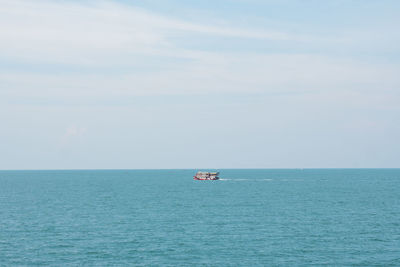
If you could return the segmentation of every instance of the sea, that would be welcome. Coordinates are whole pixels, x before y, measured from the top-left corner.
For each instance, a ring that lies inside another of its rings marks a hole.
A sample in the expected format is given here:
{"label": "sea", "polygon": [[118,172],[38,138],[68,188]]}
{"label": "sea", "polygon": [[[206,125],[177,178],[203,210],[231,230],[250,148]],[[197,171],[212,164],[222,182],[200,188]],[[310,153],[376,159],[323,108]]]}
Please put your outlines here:
{"label": "sea", "polygon": [[88,170],[0,171],[0,266],[400,266],[400,169],[221,169],[219,181],[193,181],[196,170]]}

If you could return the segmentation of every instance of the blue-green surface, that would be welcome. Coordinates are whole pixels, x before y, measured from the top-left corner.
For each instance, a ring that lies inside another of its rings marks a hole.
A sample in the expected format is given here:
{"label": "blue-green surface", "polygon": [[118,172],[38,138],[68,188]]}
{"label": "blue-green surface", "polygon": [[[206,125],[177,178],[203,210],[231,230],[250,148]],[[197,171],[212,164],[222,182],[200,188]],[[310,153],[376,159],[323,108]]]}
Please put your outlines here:
{"label": "blue-green surface", "polygon": [[180,266],[200,265],[207,266],[249,266],[253,265],[276,266],[308,266],[312,265],[353,266],[400,266],[400,169],[335,169],[291,170],[255,170],[221,170],[222,181],[192,181],[194,170],[121,170],[99,171],[0,171],[0,266],[28,266],[39,265],[66,266],[70,265],[109,266],[147,265]]}

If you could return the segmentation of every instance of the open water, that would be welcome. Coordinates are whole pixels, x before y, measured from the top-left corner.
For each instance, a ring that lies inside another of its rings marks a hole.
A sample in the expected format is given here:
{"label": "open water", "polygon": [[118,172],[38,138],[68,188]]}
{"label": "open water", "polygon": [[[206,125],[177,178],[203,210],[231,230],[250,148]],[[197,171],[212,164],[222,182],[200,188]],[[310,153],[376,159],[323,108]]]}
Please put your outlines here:
{"label": "open water", "polygon": [[316,169],[294,170],[221,170],[221,181],[192,181],[195,170],[25,171],[0,171],[0,266],[186,266],[400,266],[400,169]]}

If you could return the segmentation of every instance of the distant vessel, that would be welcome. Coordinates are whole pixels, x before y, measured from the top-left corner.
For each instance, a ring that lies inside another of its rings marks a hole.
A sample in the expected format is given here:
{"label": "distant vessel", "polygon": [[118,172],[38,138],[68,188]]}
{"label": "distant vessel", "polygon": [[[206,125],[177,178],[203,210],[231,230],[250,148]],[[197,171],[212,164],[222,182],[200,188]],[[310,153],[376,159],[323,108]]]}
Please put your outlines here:
{"label": "distant vessel", "polygon": [[194,177],[194,180],[219,180],[219,176],[218,178],[219,172],[208,172],[198,171]]}

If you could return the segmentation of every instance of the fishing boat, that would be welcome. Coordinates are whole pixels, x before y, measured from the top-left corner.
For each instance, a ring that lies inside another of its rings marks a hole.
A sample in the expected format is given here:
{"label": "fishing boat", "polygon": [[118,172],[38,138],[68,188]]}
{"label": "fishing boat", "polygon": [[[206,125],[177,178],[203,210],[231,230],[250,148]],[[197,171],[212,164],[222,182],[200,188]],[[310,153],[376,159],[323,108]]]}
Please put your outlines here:
{"label": "fishing boat", "polygon": [[194,177],[194,180],[219,180],[219,176],[218,178],[219,172],[208,172],[198,171]]}

